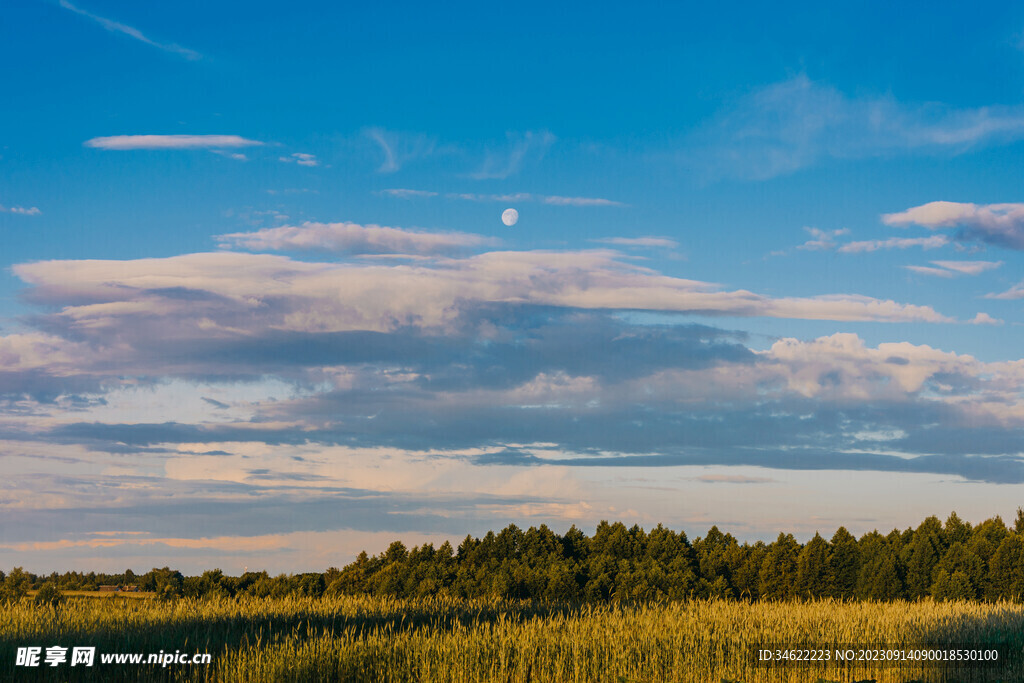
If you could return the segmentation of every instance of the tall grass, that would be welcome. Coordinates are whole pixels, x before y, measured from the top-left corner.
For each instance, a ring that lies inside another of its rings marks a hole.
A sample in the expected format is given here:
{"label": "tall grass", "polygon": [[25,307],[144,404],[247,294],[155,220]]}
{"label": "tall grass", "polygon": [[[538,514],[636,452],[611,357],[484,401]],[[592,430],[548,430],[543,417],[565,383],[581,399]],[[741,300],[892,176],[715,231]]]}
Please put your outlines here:
{"label": "tall grass", "polygon": [[[0,676],[5,680],[156,680],[233,682],[252,681],[575,681],[743,681],[749,683],[831,680],[924,681],[1024,681],[1024,666],[1019,659],[997,667],[945,670],[910,662],[897,668],[868,664],[846,667],[765,669],[755,665],[751,652],[760,644],[834,646],[859,643],[895,646],[942,642],[959,644],[1010,641],[1019,652],[1024,644],[1024,607],[1014,604],[871,602],[747,603],[732,601],[702,601],[660,604],[563,606],[441,599],[413,601],[352,597],[187,601],[164,603],[145,600],[72,598],[58,610],[20,603],[0,613]],[[15,667],[15,649],[31,645],[94,646],[102,652],[210,652],[214,658],[210,666],[99,665],[86,669],[68,667],[29,669]]]}

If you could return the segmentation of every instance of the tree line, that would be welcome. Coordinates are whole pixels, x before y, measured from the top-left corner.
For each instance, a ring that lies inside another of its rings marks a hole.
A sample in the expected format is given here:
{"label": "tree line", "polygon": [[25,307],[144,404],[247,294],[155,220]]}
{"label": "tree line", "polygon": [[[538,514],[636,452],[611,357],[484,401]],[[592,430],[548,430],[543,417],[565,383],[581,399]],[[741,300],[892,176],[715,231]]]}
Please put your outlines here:
{"label": "tree line", "polygon": [[523,531],[514,524],[478,539],[468,535],[456,549],[449,543],[408,548],[397,540],[376,557],[362,552],[352,564],[324,572],[271,576],[266,572],[249,572],[234,578],[214,569],[189,577],[166,567],[140,575],[69,572],[40,577],[17,568],[0,577],[0,598],[15,599],[48,583],[59,590],[96,590],[103,584],[136,586],[164,598],[188,597],[368,595],[416,598],[443,595],[466,598],[487,597],[565,602],[672,600],[713,597],[752,600],[782,600],[824,598],[875,600],[915,599],[1024,600],[1024,510],[1019,509],[1012,529],[997,517],[973,526],[952,513],[944,523],[932,515],[916,527],[883,535],[876,530],[856,538],[841,526],[828,541],[818,533],[804,545],[783,532],[772,542],[743,543],[714,526],[705,535],[690,542],[685,534],[659,525],[647,532],[640,527],[602,521],[590,538],[574,526],[561,536],[543,525]]}

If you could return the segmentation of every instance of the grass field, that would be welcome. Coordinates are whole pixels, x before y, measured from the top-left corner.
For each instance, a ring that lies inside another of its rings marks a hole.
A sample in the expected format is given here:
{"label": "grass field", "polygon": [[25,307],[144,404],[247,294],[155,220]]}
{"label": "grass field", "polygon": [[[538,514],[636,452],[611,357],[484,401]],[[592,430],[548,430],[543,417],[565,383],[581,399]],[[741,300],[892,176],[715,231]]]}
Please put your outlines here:
{"label": "grass field", "polygon": [[[753,652],[763,644],[828,648],[858,645],[916,646],[926,643],[975,644],[1008,641],[1017,653],[1024,643],[1024,606],[1012,604],[922,603],[756,603],[709,601],[665,604],[562,607],[500,602],[470,602],[442,599],[413,602],[373,598],[259,599],[160,602],[116,596],[101,600],[71,597],[61,609],[38,607],[24,601],[0,613],[0,677],[4,680],[106,681],[155,680],[234,682],[243,681],[696,681],[764,683],[779,681],[1024,681],[1024,662],[1013,656],[994,667],[973,666],[949,670],[912,662],[887,667],[873,663],[815,668],[758,668]],[[68,666],[27,668],[14,665],[17,647],[96,646],[96,664],[90,669]],[[100,664],[100,654],[176,652],[212,654],[210,665]]]}
{"label": "grass field", "polygon": [[[148,599],[154,598],[156,594],[152,592],[88,591],[78,591],[70,590],[61,592],[67,598],[76,597],[104,599],[115,598]],[[34,598],[38,591],[31,590],[26,592],[29,599]]]}

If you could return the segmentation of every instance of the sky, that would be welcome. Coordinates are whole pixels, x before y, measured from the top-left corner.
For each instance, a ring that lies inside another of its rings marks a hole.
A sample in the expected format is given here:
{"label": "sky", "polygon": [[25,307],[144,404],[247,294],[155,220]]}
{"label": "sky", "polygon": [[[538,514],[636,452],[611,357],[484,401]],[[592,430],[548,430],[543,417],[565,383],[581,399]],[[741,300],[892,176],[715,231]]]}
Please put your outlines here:
{"label": "sky", "polygon": [[[1024,496],[1024,5],[946,6],[883,3],[704,6],[604,3],[250,3],[15,0],[4,7],[0,33],[0,565],[38,571],[150,569],[298,572],[344,565],[360,551],[478,536],[508,524],[592,531],[600,520],[681,529],[694,539],[714,524],[744,540],[906,528],[930,515],[1012,519]],[[511,207],[520,215],[510,227],[500,217]]]}

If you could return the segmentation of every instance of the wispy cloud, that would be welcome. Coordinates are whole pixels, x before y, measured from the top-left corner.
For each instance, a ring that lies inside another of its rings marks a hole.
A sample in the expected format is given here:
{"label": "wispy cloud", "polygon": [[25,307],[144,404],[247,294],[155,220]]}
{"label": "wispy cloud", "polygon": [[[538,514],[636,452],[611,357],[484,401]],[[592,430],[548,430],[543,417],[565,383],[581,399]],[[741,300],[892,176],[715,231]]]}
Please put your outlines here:
{"label": "wispy cloud", "polygon": [[776,482],[778,480],[762,477],[753,477],[741,475],[710,474],[693,478],[693,480],[705,483],[719,483],[742,484],[755,484]]}
{"label": "wispy cloud", "polygon": [[938,248],[949,244],[950,240],[942,234],[927,237],[915,238],[891,238],[880,240],[857,241],[846,243],[838,248],[839,253],[856,253],[871,252],[880,250],[903,249],[918,247],[926,250]]}
{"label": "wispy cloud", "polygon": [[907,269],[920,274],[949,278],[964,275],[976,276],[984,272],[998,268],[1003,265],[1002,261],[995,262],[989,261],[931,261],[934,267],[913,265],[903,266]]}
{"label": "wispy cloud", "polygon": [[306,153],[292,153],[292,155],[279,157],[279,161],[287,163],[295,163],[302,166],[313,167],[319,166],[320,162],[315,155]]}
{"label": "wispy cloud", "polygon": [[399,188],[383,189],[377,193],[381,195],[393,197],[401,199],[426,198],[434,197],[438,196],[438,192]]}
{"label": "wispy cloud", "polygon": [[508,133],[506,143],[503,148],[491,148],[486,150],[483,162],[477,170],[469,174],[470,178],[479,180],[488,179],[505,179],[520,172],[527,161],[536,161],[542,159],[556,139],[554,135],[547,131],[528,131],[524,133]]}
{"label": "wispy cloud", "polygon": [[267,189],[265,192],[272,195],[283,194],[287,195],[308,194],[319,194],[319,191],[311,188],[287,188],[283,189]]}
{"label": "wispy cloud", "polygon": [[905,265],[904,268],[918,274],[946,278],[952,278],[958,274],[953,271],[941,268],[916,265]]}
{"label": "wispy cloud", "polygon": [[1011,249],[1024,250],[1024,203],[1008,203],[981,205],[946,201],[935,201],[896,213],[884,214],[881,220],[888,225],[903,227],[910,225],[917,225],[933,230],[954,228],[958,229],[954,236],[958,241],[976,241]]}
{"label": "wispy cloud", "polygon": [[379,173],[392,173],[398,171],[407,163],[430,156],[435,150],[437,146],[436,139],[422,134],[389,131],[378,127],[364,129],[363,134],[372,141],[376,143],[383,155],[383,160],[378,169]]}
{"label": "wispy cloud", "polygon": [[42,214],[41,210],[34,206],[30,207],[15,206],[7,207],[0,204],[0,213],[8,213],[20,215],[34,216]]}
{"label": "wispy cloud", "polygon": [[99,24],[108,31],[122,34],[166,52],[177,54],[191,60],[198,60],[202,57],[198,52],[173,43],[161,43],[153,40],[144,35],[141,31],[135,28],[91,13],[76,6],[66,0],[59,0],[59,5],[64,8],[90,19]]}
{"label": "wispy cloud", "polygon": [[1004,292],[988,294],[984,297],[990,299],[1011,300],[1024,299],[1024,280]]}
{"label": "wispy cloud", "polygon": [[617,207],[626,205],[617,201],[601,198],[575,197],[553,196],[544,196],[541,201],[546,204],[552,205],[573,206],[615,206]]}
{"label": "wispy cloud", "polygon": [[836,248],[836,243],[835,238],[849,233],[849,229],[845,228],[827,231],[812,227],[806,227],[803,229],[811,235],[813,239],[809,240],[803,244],[798,246],[797,249],[814,251],[819,250],[830,250]]}
{"label": "wispy cloud", "polygon": [[243,153],[235,152],[230,152],[225,150],[219,149],[211,149],[212,153],[228,158],[238,161],[242,161],[244,162],[249,160],[247,156]]}
{"label": "wispy cloud", "polygon": [[679,246],[678,242],[669,238],[649,236],[634,238],[616,237],[593,239],[592,242],[627,247],[652,248],[666,248],[673,249]]}
{"label": "wispy cloud", "polygon": [[831,86],[801,75],[786,81],[761,88],[741,99],[692,137],[685,157],[700,164],[704,173],[758,180],[791,173],[829,158],[852,159],[884,156],[903,153],[944,151],[958,153],[983,145],[1024,138],[1024,106],[993,106],[963,109],[937,104],[904,104],[889,96],[852,97]]}
{"label": "wispy cloud", "polygon": [[[558,206],[593,207],[625,207],[629,205],[618,201],[604,198],[547,195],[520,192],[516,193],[493,193],[489,194],[475,193],[457,193],[451,192],[443,196],[448,199],[479,202],[536,202],[549,205]],[[379,193],[404,199],[421,198],[430,198],[440,196],[438,192],[406,189],[386,189]]]}
{"label": "wispy cloud", "polygon": [[244,138],[236,135],[123,135],[91,138],[84,143],[86,147],[109,150],[142,150],[234,148],[256,146],[262,146],[263,142]]}
{"label": "wispy cloud", "polygon": [[426,255],[446,253],[486,245],[496,245],[498,240],[473,234],[456,232],[436,233],[373,225],[364,226],[352,223],[322,223],[308,222],[298,226],[285,226],[264,229],[254,232],[235,233],[220,235],[216,238],[222,247],[238,247],[250,250],[316,251],[355,254],[397,254]]}
{"label": "wispy cloud", "polygon": [[530,202],[535,201],[535,196],[529,193],[480,194],[472,193],[449,193],[444,196],[450,199],[480,202]]}

